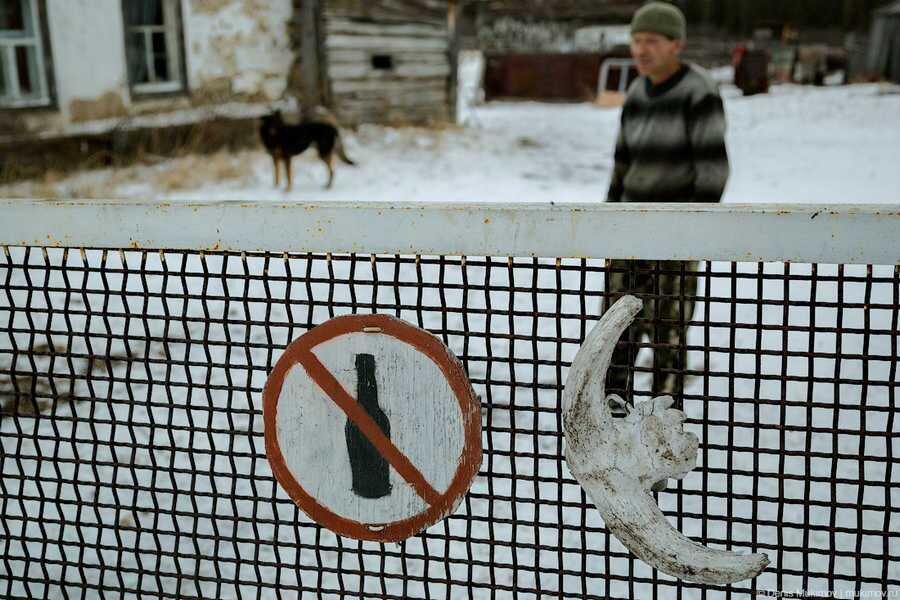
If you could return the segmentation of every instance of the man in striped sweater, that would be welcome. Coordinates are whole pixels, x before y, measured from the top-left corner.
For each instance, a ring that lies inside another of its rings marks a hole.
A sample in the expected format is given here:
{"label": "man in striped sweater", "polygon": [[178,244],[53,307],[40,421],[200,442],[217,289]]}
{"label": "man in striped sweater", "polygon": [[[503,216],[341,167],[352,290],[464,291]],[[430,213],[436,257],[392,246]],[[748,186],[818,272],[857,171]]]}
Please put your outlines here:
{"label": "man in striped sweater", "polygon": [[[641,76],[630,87],[622,112],[620,129],[615,150],[615,162],[607,202],[720,202],[729,174],[729,165],[724,137],[726,127],[723,107],[716,83],[699,67],[683,63],[680,59],[686,36],[686,21],[682,12],[672,4],[653,2],[637,10],[631,25],[631,52]],[[647,334],[654,345],[653,394],[683,394],[684,351],[683,344],[687,324],[692,316],[697,284],[697,263],[676,261],[631,261],[613,260],[608,262],[607,282],[608,302],[612,303],[625,294],[636,294],[644,300],[644,310],[629,332],[629,339],[638,341]],[[621,344],[614,355],[608,383],[609,390],[625,394],[630,388],[629,367],[633,362],[631,344]]]}

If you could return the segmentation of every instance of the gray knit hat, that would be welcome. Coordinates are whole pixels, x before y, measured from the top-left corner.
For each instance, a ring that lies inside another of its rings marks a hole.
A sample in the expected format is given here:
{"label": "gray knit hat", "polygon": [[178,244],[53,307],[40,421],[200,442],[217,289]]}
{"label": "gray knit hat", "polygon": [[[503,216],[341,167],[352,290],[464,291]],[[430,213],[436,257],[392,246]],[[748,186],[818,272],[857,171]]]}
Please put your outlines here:
{"label": "gray knit hat", "polygon": [[675,40],[684,40],[686,36],[686,19],[682,11],[677,7],[671,4],[662,2],[651,2],[636,11],[631,24],[631,33],[647,32],[660,34]]}

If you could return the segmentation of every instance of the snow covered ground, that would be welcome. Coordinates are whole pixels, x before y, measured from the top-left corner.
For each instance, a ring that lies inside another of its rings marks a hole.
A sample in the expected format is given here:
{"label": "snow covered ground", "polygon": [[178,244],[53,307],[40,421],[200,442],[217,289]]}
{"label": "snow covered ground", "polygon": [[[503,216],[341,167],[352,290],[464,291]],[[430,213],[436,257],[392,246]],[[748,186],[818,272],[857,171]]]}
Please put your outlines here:
{"label": "snow covered ground", "polygon": [[[490,588],[563,590],[566,597],[650,597],[653,573],[612,538],[607,545],[598,512],[578,509],[582,494],[560,457],[557,390],[577,349],[585,315],[598,315],[603,276],[564,271],[558,286],[552,259],[535,273],[531,260],[517,261],[511,274],[520,290],[537,281],[536,291],[510,294],[506,261],[445,266],[379,263],[376,274],[367,259],[356,263],[353,285],[331,282],[325,260],[231,257],[144,253],[31,253],[15,247],[0,270],[7,293],[0,298],[1,356],[12,357],[20,391],[33,382],[41,415],[0,418],[4,553],[0,576],[31,578],[8,587],[10,597],[93,598],[103,594],[79,594],[79,583],[194,597],[250,597],[275,598],[277,586],[340,586],[403,597],[470,597],[465,585],[432,584],[429,592],[404,574],[444,579],[443,555],[453,580],[467,581],[469,564],[478,598]],[[882,578],[885,537],[855,531],[897,531],[898,514],[876,508],[899,502],[897,487],[887,488],[897,419],[890,420],[892,267],[877,267],[866,311],[866,285],[860,281],[780,281],[785,265],[766,265],[767,281],[753,279],[757,265],[740,265],[737,286],[732,291],[728,264],[713,263],[708,303],[700,302],[694,316],[711,324],[690,329],[688,367],[710,375],[689,380],[686,429],[701,437],[700,470],[682,481],[683,494],[660,493],[660,506],[687,535],[731,540],[743,551],[754,536],[786,576],[770,571],[757,578],[757,589],[853,592],[855,577]],[[371,545],[359,544],[314,530],[273,482],[263,452],[260,394],[269,368],[284,346],[311,324],[378,302],[380,312],[395,314],[399,294],[400,317],[446,336],[485,402],[484,467],[456,516],[400,547]],[[338,281],[349,278],[349,261],[338,258],[331,266]],[[441,297],[432,285],[465,282],[470,289],[447,288]],[[560,318],[534,316],[535,311],[553,311],[560,301]],[[810,275],[809,265],[791,265],[791,275]],[[812,351],[817,357],[782,356],[783,351]],[[818,276],[833,279],[838,268],[822,266]],[[865,276],[865,267],[847,267],[847,277]],[[886,576],[900,579],[900,566],[894,559]],[[702,598],[697,589],[684,589],[680,598]],[[769,304],[758,306],[759,284]],[[738,520],[727,531],[724,515]],[[881,589],[870,581],[861,590]],[[648,365],[646,351],[636,363]],[[636,387],[647,390],[647,376]]]}
{"label": "snow covered ground", "polygon": [[[364,126],[344,133],[349,155],[360,164],[356,167],[338,166],[334,189],[323,191],[326,169],[310,151],[294,163],[295,189],[289,193],[274,189],[271,160],[261,150],[202,158],[188,157],[151,166],[97,171],[61,179],[50,174],[42,181],[0,187],[0,196],[136,197],[162,200],[181,199],[199,201],[224,199],[323,202],[334,200],[360,201],[545,202],[600,202],[605,198],[620,110],[599,108],[589,104],[525,103],[468,104],[462,117],[467,126],[437,129]],[[895,168],[900,145],[900,94],[884,94],[878,85],[817,88],[787,85],[774,87],[771,94],[744,98],[732,87],[723,88],[729,125],[728,144],[733,170],[724,201],[731,203],[900,203],[900,169]]]}
{"label": "snow covered ground", "polygon": [[[399,316],[437,330],[492,333],[489,347],[483,336],[450,335],[448,341],[475,381],[515,377],[518,386],[478,383],[475,390],[491,403],[490,476],[478,477],[460,514],[432,531],[454,537],[413,538],[401,552],[438,558],[401,560],[394,545],[382,565],[377,545],[348,543],[326,533],[318,541],[331,549],[317,557],[309,524],[275,487],[263,457],[258,393],[274,355],[307,323],[328,318],[322,294],[366,305],[371,293],[392,312],[393,290],[387,284],[374,291],[368,262],[357,265],[357,286],[327,285],[327,264],[299,257],[267,264],[256,258],[168,254],[164,265],[156,254],[41,253],[13,249],[0,268],[1,351],[46,345],[37,357],[19,351],[14,370],[43,386],[64,385],[76,375],[75,402],[60,402],[53,418],[0,419],[0,462],[4,520],[0,580],[26,572],[34,581],[5,586],[9,596],[81,597],[49,580],[163,591],[172,595],[225,597],[255,596],[253,585],[317,585],[315,574],[324,564],[323,586],[346,585],[381,594],[379,573],[387,574],[388,594],[425,596],[421,582],[403,583],[403,574],[464,579],[470,565],[483,593],[491,586],[564,590],[567,596],[651,597],[652,584],[602,583],[607,568],[625,579],[630,571],[624,548],[612,540],[613,557],[606,564],[599,515],[570,508],[581,496],[568,471],[545,457],[559,454],[555,365],[572,359],[578,343],[555,340],[580,335],[579,289],[591,292],[586,314],[598,314],[602,277],[565,273],[558,289],[553,269],[540,270],[539,294],[507,294],[505,269],[474,265],[399,269],[404,304],[426,306]],[[854,556],[898,555],[898,537],[855,536],[856,528],[898,530],[898,514],[853,507],[900,505],[899,488],[887,486],[887,465],[898,460],[888,441],[898,433],[889,400],[892,330],[893,266],[874,267],[875,283],[867,290],[865,267],[848,267],[844,276],[857,279],[837,285],[837,266],[820,266],[818,286],[795,278],[787,286],[779,274],[810,275],[810,265],[766,265],[761,295],[771,303],[758,308],[757,264],[738,266],[742,278],[732,289],[729,264],[714,263],[699,292],[713,298],[696,308],[713,326],[690,330],[688,344],[712,350],[691,352],[688,366],[712,372],[705,390],[701,378],[692,380],[686,393],[711,398],[685,402],[689,424],[705,446],[737,448],[729,460],[720,448],[701,453],[709,499],[701,496],[701,474],[693,473],[683,483],[681,528],[689,535],[701,536],[705,512],[708,536],[725,540],[724,514],[737,518],[730,537],[745,550],[754,518],[782,524],[758,528],[756,539],[788,550],[768,552],[778,566],[812,576],[763,574],[758,589],[825,591],[830,573],[838,592],[852,592],[854,576],[883,577],[882,560]],[[339,166],[334,190],[324,191],[325,170],[311,155],[296,162],[294,192],[273,190],[270,160],[262,151],[178,159],[151,166],[101,171],[0,187],[0,196],[140,197],[160,200],[600,202],[605,197],[619,112],[586,105],[503,103],[469,108],[465,127],[444,129],[364,127],[344,135],[356,168]],[[725,89],[733,174],[726,202],[900,203],[900,95],[881,94],[878,85],[820,89],[782,86],[765,96],[743,98]],[[432,287],[418,299],[416,282],[461,281],[464,274],[473,289],[440,297]],[[527,315],[554,306],[559,288],[565,314],[558,321]],[[508,356],[543,362],[542,368],[509,369]],[[531,286],[531,262],[516,267],[516,285]],[[430,590],[431,596],[469,597],[463,586]],[[677,494],[663,493],[659,502],[670,515],[678,513]],[[549,339],[535,345],[503,336],[536,333]],[[377,280],[395,281],[393,265],[381,264]],[[649,579],[651,570],[635,560],[633,576]],[[463,312],[491,304],[494,318]],[[781,360],[782,349],[818,355]],[[833,478],[868,481],[866,486],[827,483]],[[728,461],[744,474],[729,478],[722,473]],[[334,262],[338,277],[347,278],[347,261]],[[900,580],[900,563],[893,561],[887,577]],[[817,452],[807,465],[798,450]],[[701,593],[684,589],[680,598],[699,598]],[[487,538],[511,543],[488,548]],[[507,496],[488,505],[488,493]],[[580,549],[592,552],[583,566]],[[217,589],[216,577],[232,581]]]}

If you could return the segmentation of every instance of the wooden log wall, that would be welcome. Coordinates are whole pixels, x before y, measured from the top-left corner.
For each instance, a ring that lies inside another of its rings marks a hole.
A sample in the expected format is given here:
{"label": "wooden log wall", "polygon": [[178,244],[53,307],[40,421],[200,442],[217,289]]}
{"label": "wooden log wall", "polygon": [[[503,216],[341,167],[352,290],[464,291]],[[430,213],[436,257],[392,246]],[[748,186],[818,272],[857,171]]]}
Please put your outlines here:
{"label": "wooden log wall", "polygon": [[448,0],[322,0],[325,6],[327,16],[349,18],[384,23],[388,22],[428,24],[440,26],[447,22]]}
{"label": "wooden log wall", "polygon": [[[443,13],[429,3],[408,2],[407,12],[403,12],[404,2],[369,3],[367,10],[352,1],[330,2],[326,0],[324,14],[324,52],[332,106],[342,123],[355,124],[368,122],[391,123],[447,122],[451,115],[450,95],[452,62],[450,34],[445,3]],[[373,5],[381,10],[373,13]]]}

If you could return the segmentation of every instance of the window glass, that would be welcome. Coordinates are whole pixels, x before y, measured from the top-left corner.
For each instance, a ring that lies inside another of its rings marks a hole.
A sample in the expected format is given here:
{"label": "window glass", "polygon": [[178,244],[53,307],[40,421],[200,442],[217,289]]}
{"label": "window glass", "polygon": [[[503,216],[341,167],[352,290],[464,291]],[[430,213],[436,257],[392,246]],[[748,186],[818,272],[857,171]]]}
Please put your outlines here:
{"label": "window glass", "polygon": [[35,0],[0,0],[0,94],[3,106],[31,106],[45,103],[50,99],[46,97],[47,89],[46,75],[42,70],[44,66],[38,22],[37,4]]}
{"label": "window glass", "polygon": [[39,92],[36,88],[37,74],[35,50],[33,46],[15,46],[14,51],[15,61],[18,78],[19,89],[22,96],[30,96]]}
{"label": "window glass", "polygon": [[1,98],[7,95],[6,71],[5,64],[6,57],[4,52],[0,51],[0,98]]}
{"label": "window glass", "polygon": [[15,31],[24,31],[24,17],[23,0],[2,0],[0,3],[0,30]]}
{"label": "window glass", "polygon": [[156,80],[161,81],[167,81],[170,79],[168,63],[166,32],[154,32],[152,35],[154,70]]}
{"label": "window glass", "polygon": [[130,82],[138,93],[158,93],[178,91],[181,87],[182,77],[180,66],[181,51],[179,42],[178,19],[180,0],[122,0],[126,31],[126,55]]}
{"label": "window glass", "polygon": [[163,12],[163,0],[125,0],[125,7],[126,21],[129,26],[161,26],[165,24]]}
{"label": "window glass", "polygon": [[0,37],[27,37],[33,35],[34,30],[31,12],[31,2],[28,0],[0,0]]}
{"label": "window glass", "polygon": [[127,51],[129,72],[131,76],[132,83],[137,84],[149,82],[149,71],[146,59],[146,48],[145,43],[146,39],[143,31],[131,31],[127,37]]}

